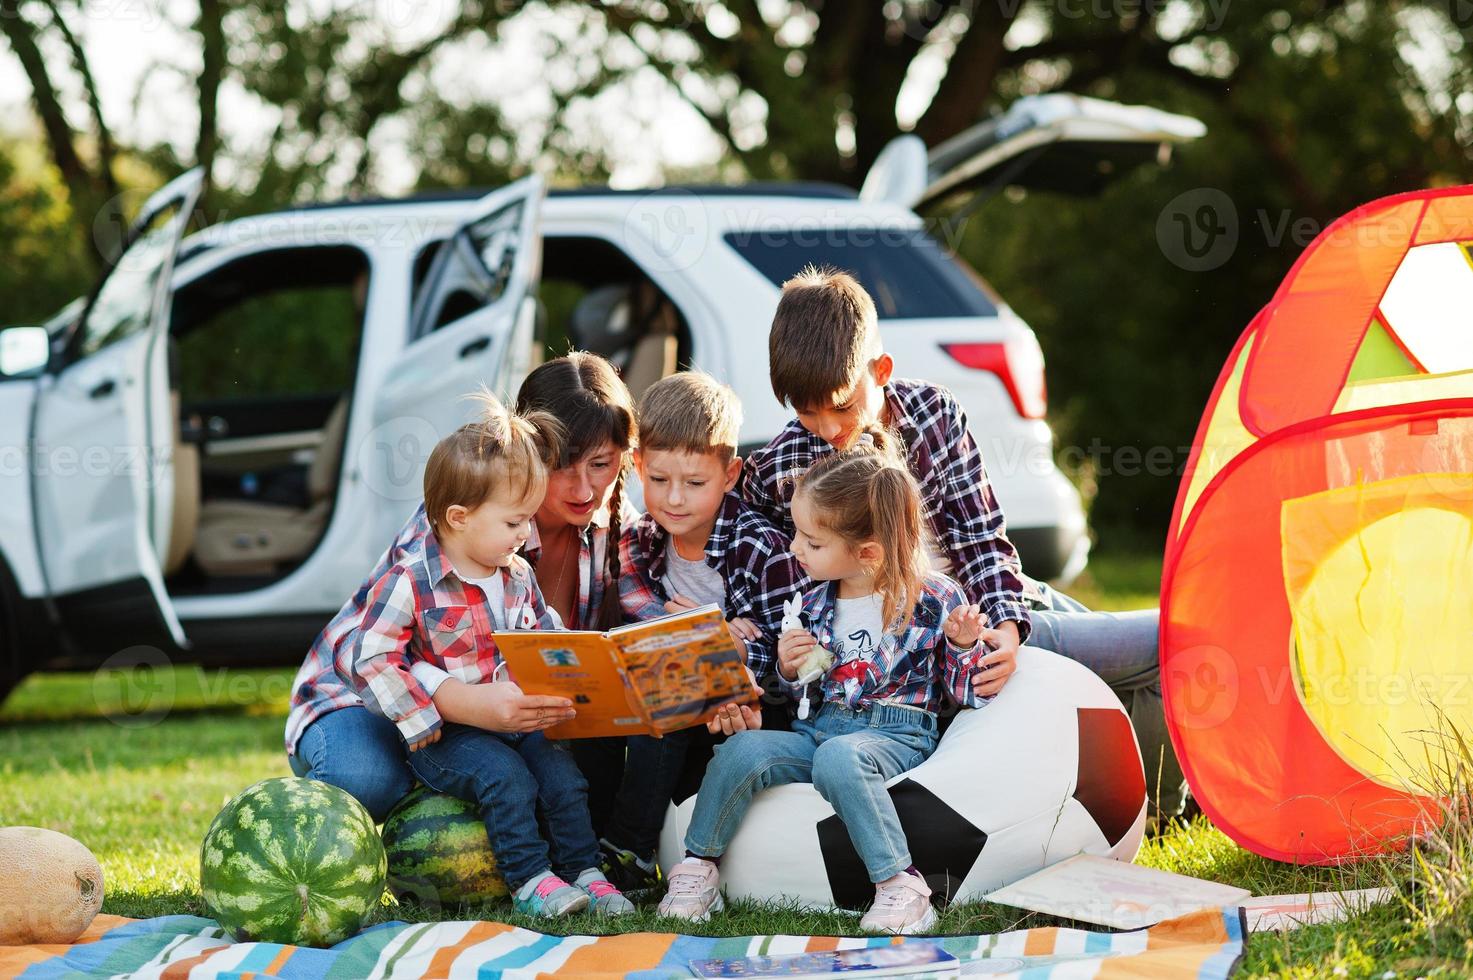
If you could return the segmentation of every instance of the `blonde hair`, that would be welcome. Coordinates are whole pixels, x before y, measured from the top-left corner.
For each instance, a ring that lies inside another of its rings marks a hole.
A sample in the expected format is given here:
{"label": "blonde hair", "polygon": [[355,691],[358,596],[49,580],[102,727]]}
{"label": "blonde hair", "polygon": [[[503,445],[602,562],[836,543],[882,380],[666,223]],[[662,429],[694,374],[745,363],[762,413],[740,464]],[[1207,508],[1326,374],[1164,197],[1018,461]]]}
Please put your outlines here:
{"label": "blonde hair", "polygon": [[920,598],[923,579],[930,565],[924,551],[920,489],[899,452],[897,437],[879,425],[866,426],[853,448],[831,454],[814,463],[798,480],[795,495],[803,495],[812,507],[817,522],[843,539],[853,549],[870,540],[884,548],[884,558],[875,571],[875,590],[883,598],[882,615],[888,633],[907,627]]}
{"label": "blonde hair", "polygon": [[684,371],[660,380],[649,387],[642,397],[638,414],[638,443],[642,450],[663,450],[714,454],[725,464],[736,454],[738,435],[742,422],[742,407],[734,391],[708,374],[698,371]]}
{"label": "blonde hair", "polygon": [[519,501],[545,492],[549,468],[556,463],[562,446],[562,427],[550,413],[538,411],[520,415],[509,412],[500,401],[484,389],[468,397],[480,402],[480,417],[440,440],[430,455],[424,474],[424,503],[429,524],[438,530],[449,508],[457,505],[473,510],[494,496]]}
{"label": "blonde hair", "polygon": [[809,266],[785,282],[769,335],[769,370],[772,389],[779,402],[801,409],[825,407],[853,390],[870,361],[881,353],[875,304],[854,276],[834,268]]}

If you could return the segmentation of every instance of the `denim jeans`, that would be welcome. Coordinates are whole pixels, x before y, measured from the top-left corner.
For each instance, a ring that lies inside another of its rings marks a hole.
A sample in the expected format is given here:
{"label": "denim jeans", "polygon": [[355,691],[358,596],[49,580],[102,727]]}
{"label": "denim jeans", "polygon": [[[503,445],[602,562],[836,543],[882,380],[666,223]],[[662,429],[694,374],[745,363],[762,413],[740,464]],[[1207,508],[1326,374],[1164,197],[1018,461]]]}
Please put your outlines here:
{"label": "denim jeans", "polygon": [[381,823],[395,804],[413,787],[414,779],[406,760],[404,744],[394,723],[360,705],[353,705],[332,711],[316,720],[304,730],[298,741],[295,754],[287,756],[289,765],[295,775],[319,780],[345,790],[362,804],[377,823]]}
{"label": "denim jeans", "polygon": [[644,858],[655,853],[669,805],[684,768],[691,742],[706,733],[703,728],[693,728],[671,733],[659,739],[644,735],[576,740],[571,743],[573,755],[589,784],[589,802],[597,832],[611,843]]}
{"label": "denim jeans", "polygon": [[700,789],[684,843],[690,853],[711,859],[723,855],[757,791],[785,783],[812,782],[821,796],[835,808],[873,882],[880,882],[911,866],[909,846],[885,784],[890,779],[921,764],[934,751],[938,738],[937,718],[926,711],[882,704],[858,712],[835,703],[825,703],[814,718],[794,721],[792,732],[748,731],[735,734],[718,746]]}
{"label": "denim jeans", "polygon": [[1177,814],[1185,803],[1187,787],[1167,731],[1160,683],[1158,630],[1159,609],[1120,612],[1098,612],[1040,582],[1050,609],[1031,611],[1033,630],[1027,645],[1051,651],[1085,665],[1103,679],[1119,697],[1131,719],[1141,751],[1152,813]]}
{"label": "denim jeans", "polygon": [[[491,847],[506,883],[513,892],[550,867],[569,882],[585,869],[599,866],[600,852],[589,818],[586,783],[568,751],[539,733],[524,734],[492,732],[465,725],[445,724],[440,740],[410,754],[409,765],[419,779],[432,789],[479,805]],[[545,827],[546,841],[539,834]]]}

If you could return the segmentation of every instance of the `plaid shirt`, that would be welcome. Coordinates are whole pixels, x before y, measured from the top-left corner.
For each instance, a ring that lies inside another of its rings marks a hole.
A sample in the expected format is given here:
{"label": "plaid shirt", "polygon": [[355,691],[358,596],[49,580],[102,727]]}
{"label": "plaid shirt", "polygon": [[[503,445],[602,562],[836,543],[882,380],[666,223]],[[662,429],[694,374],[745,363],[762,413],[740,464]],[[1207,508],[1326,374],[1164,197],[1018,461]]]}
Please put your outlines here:
{"label": "plaid shirt", "polygon": [[[979,703],[971,688],[972,665],[981,649],[980,642],[965,650],[952,646],[941,629],[950,610],[969,601],[958,583],[934,571],[926,576],[910,624],[896,633],[884,632],[876,646],[869,654],[836,664],[816,683],[821,702],[835,702],[856,710],[880,703],[899,704],[935,712],[940,708],[944,691],[960,704],[974,707]],[[804,595],[803,618],[808,629],[823,648],[834,649],[834,623],[838,583],[831,581],[818,584]],[[783,679],[789,691],[800,697],[803,687]]]}
{"label": "plaid shirt", "polygon": [[291,703],[285,731],[287,754],[294,754],[301,735],[316,720],[336,709],[361,705],[362,701],[344,679],[350,674],[350,664],[338,658],[344,651],[342,641],[360,621],[371,588],[393,566],[419,547],[430,529],[422,503],[401,529],[394,541],[378,560],[371,573],[318,636],[293,681]]}
{"label": "plaid shirt", "polygon": [[416,681],[411,668],[426,663],[465,683],[490,683],[502,660],[490,633],[496,629],[558,629],[557,617],[548,611],[529,564],[517,555],[500,572],[503,605],[495,619],[482,588],[463,581],[444,554],[433,532],[374,584],[361,618],[343,642],[354,688],[370,709],[394,721],[406,742],[415,742],[442,726],[440,716],[425,688]]}
{"label": "plaid shirt", "polygon": [[[749,618],[761,631],[761,637],[748,643],[748,665],[760,682],[773,669],[784,601],[808,586],[808,579],[789,549],[790,541],[734,494],[727,493],[705,548],[705,563],[720,573],[725,589],[727,618]],[[671,537],[647,512],[622,535],[620,556],[622,572],[619,581],[620,599],[626,618],[637,621],[665,615],[664,603],[669,599],[663,583]]]}
{"label": "plaid shirt", "polygon": [[[1039,586],[1022,574],[1018,553],[1006,536],[1004,518],[988,479],[981,453],[968,430],[964,411],[947,389],[923,382],[896,379],[883,388],[891,422],[907,449],[909,467],[921,487],[923,513],[932,536],[952,562],[952,572],[995,627],[1007,620],[1017,621],[1021,641],[1026,641],[1031,629],[1028,605],[1044,606]],[[794,419],[765,447],[748,455],[739,488],[742,496],[775,526],[790,536],[794,531],[789,509],[797,478],[815,461],[833,452],[833,447]]]}

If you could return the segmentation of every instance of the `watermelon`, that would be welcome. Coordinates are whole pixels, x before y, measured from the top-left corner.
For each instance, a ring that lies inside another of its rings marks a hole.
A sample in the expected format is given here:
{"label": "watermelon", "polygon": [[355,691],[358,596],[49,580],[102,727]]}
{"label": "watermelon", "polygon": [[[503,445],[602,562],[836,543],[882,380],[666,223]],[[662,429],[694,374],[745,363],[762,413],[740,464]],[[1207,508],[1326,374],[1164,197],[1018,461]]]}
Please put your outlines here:
{"label": "watermelon", "polygon": [[295,945],[331,946],[356,933],[383,896],[387,868],[384,848],[371,817],[359,802],[340,788],[315,780],[291,777],[266,779],[251,786],[225,805],[210,825],[201,848],[201,889],[208,911],[236,941],[261,941]]}
{"label": "watermelon", "polygon": [[500,898],[508,893],[491,849],[485,827],[475,805],[420,786],[404,797],[386,817],[382,834],[388,861],[390,887],[398,898],[439,906],[474,905]]}

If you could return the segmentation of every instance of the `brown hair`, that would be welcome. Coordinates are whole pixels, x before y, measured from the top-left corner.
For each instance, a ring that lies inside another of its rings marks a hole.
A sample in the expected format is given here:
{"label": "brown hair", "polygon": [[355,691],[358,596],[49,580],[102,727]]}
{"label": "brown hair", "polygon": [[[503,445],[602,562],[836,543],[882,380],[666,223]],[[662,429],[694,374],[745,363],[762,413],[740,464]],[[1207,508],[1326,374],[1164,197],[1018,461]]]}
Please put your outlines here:
{"label": "brown hair", "polygon": [[628,452],[636,438],[635,410],[630,392],[607,360],[593,353],[576,351],[544,363],[529,373],[519,389],[516,404],[517,412],[544,411],[559,419],[565,430],[564,450],[554,468],[575,464],[587,453],[609,443],[623,454],[609,500],[610,517],[605,572],[608,582],[596,624],[584,624],[607,630],[623,622],[617,585],[620,572],[619,547],[623,489],[628,470]]}
{"label": "brown hair", "polygon": [[877,310],[870,296],[852,275],[831,267],[809,266],[785,282],[769,335],[769,365],[771,386],[778,401],[799,408],[834,404],[854,388],[869,361],[878,354]]}
{"label": "brown hair", "polygon": [[519,415],[511,413],[485,389],[470,396],[481,404],[481,417],[441,439],[429,456],[424,476],[424,500],[429,524],[438,530],[449,508],[458,505],[473,510],[494,496],[518,501],[545,491],[548,469],[561,452],[562,427],[554,417],[544,411]]}
{"label": "brown hair", "polygon": [[665,378],[651,385],[642,397],[639,410],[638,441],[642,450],[665,450],[715,454],[725,466],[734,457],[743,416],[740,402],[732,389],[703,371],[685,371]]}
{"label": "brown hair", "polygon": [[884,558],[875,572],[875,589],[883,598],[883,617],[888,633],[906,627],[921,596],[921,583],[929,565],[924,549],[920,489],[899,453],[897,437],[879,425],[866,426],[853,448],[823,457],[800,476],[795,493],[804,495],[814,509],[816,521],[855,548],[866,541],[876,541],[884,550]]}

